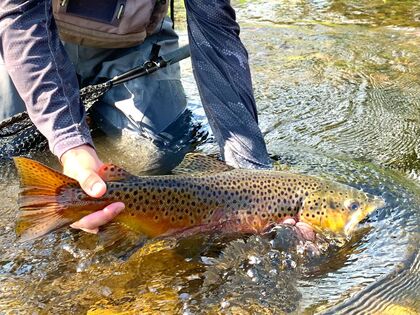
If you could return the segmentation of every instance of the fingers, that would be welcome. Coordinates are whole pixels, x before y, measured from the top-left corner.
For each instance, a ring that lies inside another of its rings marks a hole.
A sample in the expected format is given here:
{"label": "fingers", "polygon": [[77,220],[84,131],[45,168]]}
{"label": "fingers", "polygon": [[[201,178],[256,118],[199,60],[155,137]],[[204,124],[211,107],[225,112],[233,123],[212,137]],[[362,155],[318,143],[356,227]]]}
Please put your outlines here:
{"label": "fingers", "polygon": [[[81,146],[70,149],[63,154],[60,159],[63,165],[63,172],[64,174],[77,180],[84,191],[93,198],[101,198],[106,192],[106,184],[103,179],[99,176],[98,171],[103,164],[92,147],[88,145],[81,145]],[[124,204],[121,202],[117,202],[107,206],[102,210],[95,212],[84,217],[80,220],[72,224],[71,227],[84,230],[84,231],[92,233],[97,233],[100,226],[109,222],[115,218],[124,208]]]}
{"label": "fingers", "polygon": [[307,224],[303,222],[296,222],[296,220],[292,218],[288,218],[282,222],[284,223],[282,224],[287,224],[296,226],[296,227],[302,235],[303,236],[305,240],[311,241],[315,241],[315,233],[310,225]]}
{"label": "fingers", "polygon": [[315,233],[311,226],[303,222],[298,222],[297,221],[296,226],[302,234],[305,239],[311,241],[315,241],[316,237],[315,238]]}
{"label": "fingers", "polygon": [[73,228],[79,229],[83,230],[87,232],[96,234],[99,230],[98,227],[107,223],[114,219],[125,207],[124,203],[120,202],[116,202],[109,205],[102,210],[95,212],[84,217],[80,220],[70,225]]}
{"label": "fingers", "polygon": [[292,218],[287,218],[287,219],[283,221],[283,224],[295,225],[296,224],[296,220],[295,220]]}

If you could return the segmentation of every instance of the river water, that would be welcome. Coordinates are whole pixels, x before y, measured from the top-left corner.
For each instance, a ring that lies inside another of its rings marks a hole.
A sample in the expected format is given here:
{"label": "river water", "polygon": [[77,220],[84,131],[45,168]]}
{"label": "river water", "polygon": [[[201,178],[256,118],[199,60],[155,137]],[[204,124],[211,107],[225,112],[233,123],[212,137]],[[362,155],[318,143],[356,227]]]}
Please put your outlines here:
{"label": "river water", "polygon": [[[0,235],[0,314],[117,314],[283,314],[416,314],[420,312],[419,239],[420,190],[420,4],[416,1],[297,0],[281,1],[277,0],[249,1],[233,1],[242,27],[241,36],[249,52],[260,122],[270,152],[280,167],[339,181],[385,198],[388,205],[370,216],[351,240],[340,246],[326,249],[321,257],[312,259],[278,248],[275,237],[254,236],[243,239],[194,238],[179,242],[175,240],[148,241],[139,250],[128,253],[122,249],[105,250],[95,245],[96,237],[67,230],[51,234],[41,240],[21,244],[15,243],[14,224],[18,186],[16,178],[1,184]],[[207,127],[188,60],[182,63],[184,84],[195,120]],[[197,149],[207,153],[218,152],[211,138]],[[187,41],[182,21],[178,23],[182,41]]]}

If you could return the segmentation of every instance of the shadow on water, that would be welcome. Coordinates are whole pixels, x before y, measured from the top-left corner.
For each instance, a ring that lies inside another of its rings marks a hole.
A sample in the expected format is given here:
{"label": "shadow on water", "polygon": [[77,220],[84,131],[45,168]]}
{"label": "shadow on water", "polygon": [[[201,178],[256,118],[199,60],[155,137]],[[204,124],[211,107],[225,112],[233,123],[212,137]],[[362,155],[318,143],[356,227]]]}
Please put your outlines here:
{"label": "shadow on water", "polygon": [[[320,176],[347,184],[384,198],[388,205],[369,216],[351,240],[341,245],[319,239],[320,256],[313,255],[311,247],[296,241],[286,226],[265,235],[223,239],[199,236],[179,242],[171,239],[146,241],[140,249],[128,253],[124,248],[102,249],[95,236],[68,230],[53,233],[42,239],[21,244],[15,242],[14,227],[18,186],[15,176],[4,177],[1,183],[0,248],[0,312],[18,312],[36,314],[86,313],[91,314],[115,313],[136,314],[174,313],[183,314],[314,314],[413,314],[420,312],[419,241],[420,189],[419,185],[420,163],[420,85],[420,6],[417,1],[340,1],[336,0],[258,1],[235,1],[239,18],[243,26],[241,35],[249,51],[260,121],[269,149],[281,168]],[[183,62],[183,78],[195,120],[205,123],[197,92],[194,86],[190,64]],[[121,158],[126,167],[135,169],[143,157],[129,155]],[[209,142],[199,146],[200,150],[211,153],[216,151],[216,144]],[[108,157],[114,155],[106,141],[99,143]],[[47,162],[51,165],[54,159],[47,157]],[[10,164],[6,171],[14,173]]]}

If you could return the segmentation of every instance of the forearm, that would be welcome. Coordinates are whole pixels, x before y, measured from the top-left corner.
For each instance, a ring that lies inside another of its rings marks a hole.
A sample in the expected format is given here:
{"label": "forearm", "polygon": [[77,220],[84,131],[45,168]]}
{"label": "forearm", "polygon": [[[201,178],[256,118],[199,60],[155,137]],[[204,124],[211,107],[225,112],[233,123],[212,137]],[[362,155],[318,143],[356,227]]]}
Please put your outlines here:
{"label": "forearm", "polygon": [[0,5],[0,50],[10,76],[26,105],[29,115],[36,126],[48,139],[51,151],[59,157],[69,149],[84,144],[93,145],[84,115],[84,110],[80,103],[76,73],[60,41],[52,15],[50,2],[46,0],[1,0]]}
{"label": "forearm", "polygon": [[253,93],[247,53],[239,38],[239,27],[235,20],[235,14],[229,0],[185,0],[187,12],[188,31],[191,50],[191,55],[194,72],[203,105],[210,124],[225,160],[230,164],[236,167],[259,168],[267,168],[271,167],[264,140],[257,123],[257,115]]}

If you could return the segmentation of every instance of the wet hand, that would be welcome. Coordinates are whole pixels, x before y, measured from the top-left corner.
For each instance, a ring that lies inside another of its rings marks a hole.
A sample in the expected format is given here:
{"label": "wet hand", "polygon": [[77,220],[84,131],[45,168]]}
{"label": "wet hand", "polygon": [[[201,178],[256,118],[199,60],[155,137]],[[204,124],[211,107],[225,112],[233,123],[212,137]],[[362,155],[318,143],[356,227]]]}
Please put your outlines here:
{"label": "wet hand", "polygon": [[316,235],[312,227],[306,223],[302,222],[296,222],[296,220],[292,218],[289,218],[284,221],[283,220],[283,224],[288,224],[296,227],[297,229],[301,234],[304,240],[311,241],[311,242],[315,241],[316,237]]}
{"label": "wet hand", "polygon": [[[81,186],[82,189],[91,197],[99,198],[105,194],[106,190],[106,185],[102,178],[98,175],[98,171],[103,163],[98,157],[95,150],[90,145],[82,145],[65,152],[61,157],[61,162],[63,166],[63,173],[68,176],[77,180]],[[109,205],[103,209],[88,215],[84,217],[80,220],[72,224],[71,227],[83,230],[90,233],[97,233],[100,226],[109,222],[124,209],[124,204],[121,202],[117,202]]]}
{"label": "wet hand", "polygon": [[120,202],[116,202],[118,203],[113,203],[109,205],[103,209],[95,212],[84,217],[78,221],[70,225],[71,227],[76,229],[80,229],[87,232],[95,234],[99,231],[99,226],[103,225],[109,222],[116,216],[124,209],[124,203]]}

